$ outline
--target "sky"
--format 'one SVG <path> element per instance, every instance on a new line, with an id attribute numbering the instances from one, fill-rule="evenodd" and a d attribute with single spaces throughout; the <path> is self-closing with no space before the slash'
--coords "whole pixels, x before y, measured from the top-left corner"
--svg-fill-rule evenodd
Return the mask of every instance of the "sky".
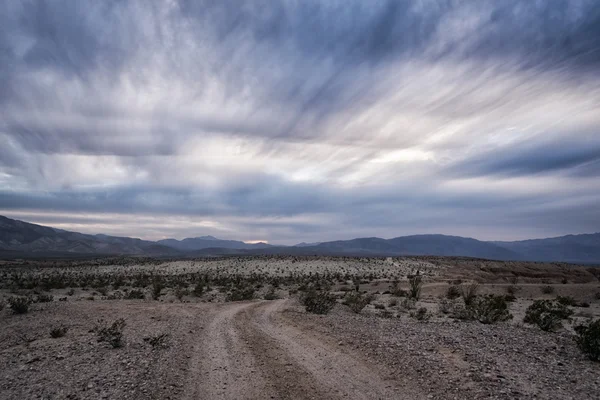
<path id="1" fill-rule="evenodd" d="M 374 236 L 388 238 L 417 233 L 443 233 L 492 240 L 511 240 L 600 231 L 600 3 L 596 0 L 371 0 L 284 0 L 44 1 L 0 1 L 0 215 L 75 231 L 139 237 L 152 240 L 212 235 L 222 238 L 285 244 Z"/>

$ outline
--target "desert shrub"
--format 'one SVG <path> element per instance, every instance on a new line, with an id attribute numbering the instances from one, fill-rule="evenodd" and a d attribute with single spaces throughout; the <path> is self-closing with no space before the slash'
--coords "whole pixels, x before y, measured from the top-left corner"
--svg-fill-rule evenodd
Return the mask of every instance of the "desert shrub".
<path id="1" fill-rule="evenodd" d="M 390 319 L 393 317 L 393 313 L 389 310 L 382 310 L 378 315 L 383 318 Z"/>
<path id="2" fill-rule="evenodd" d="M 102 286 L 98 288 L 97 289 L 101 296 L 107 296 L 108 292 L 108 288 L 105 286 Z"/>
<path id="3" fill-rule="evenodd" d="M 358 314 L 362 311 L 362 309 L 372 301 L 372 296 L 364 294 L 361 294 L 357 292 L 348 292 L 343 300 L 343 304 L 347 305 L 352 311 Z"/>
<path id="4" fill-rule="evenodd" d="M 301 301 L 305 308 L 307 312 L 317 314 L 326 314 L 333 309 L 336 303 L 335 297 L 330 293 L 326 291 L 318 291 L 312 290 L 307 292 L 301 297 Z"/>
<path id="5" fill-rule="evenodd" d="M 177 288 L 175 291 L 175 295 L 178 300 L 181 301 L 182 301 L 183 297 L 187 295 L 188 295 L 188 290 L 184 288 Z"/>
<path id="6" fill-rule="evenodd" d="M 556 298 L 556 301 L 561 304 L 567 306 L 573 306 L 577 305 L 577 302 L 573 297 L 569 296 L 562 296 L 558 295 Z"/>
<path id="7" fill-rule="evenodd" d="M 1 299 L 0 302 L 0 311 L 2 311 L 4 309 L 5 305 L 5 304 Z"/>
<path id="8" fill-rule="evenodd" d="M 204 291 L 204 282 L 202 281 L 198 281 L 194 287 L 193 292 L 194 296 L 199 297 L 200 297 L 203 295 Z"/>
<path id="9" fill-rule="evenodd" d="M 68 290 L 67 293 L 68 296 L 73 296 L 75 294 L 75 290 L 72 288 Z"/>
<path id="10" fill-rule="evenodd" d="M 600 361 L 600 318 L 586 325 L 581 325 L 574 328 L 577 334 L 576 341 L 578 348 L 592 361 Z"/>
<path id="11" fill-rule="evenodd" d="M 46 294 L 41 294 L 37 295 L 34 301 L 36 303 L 41 303 L 52 302 L 54 298 L 53 297 L 52 295 Z"/>
<path id="12" fill-rule="evenodd" d="M 451 300 L 453 300 L 459 297 L 460 297 L 461 293 L 459 288 L 457 286 L 453 285 L 448 287 L 446 293 L 446 297 Z"/>
<path id="13" fill-rule="evenodd" d="M 98 342 L 106 342 L 110 344 L 114 348 L 123 347 L 123 331 L 126 325 L 125 319 L 116 319 L 109 327 L 105 322 L 101 320 L 96 328 Z"/>
<path id="14" fill-rule="evenodd" d="M 25 314 L 29 311 L 29 307 L 31 304 L 31 299 L 27 297 L 11 297 L 8 299 L 8 303 L 11 309 L 14 314 Z"/>
<path id="15" fill-rule="evenodd" d="M 128 299 L 145 299 L 145 295 L 143 290 L 139 289 L 133 289 L 126 294 L 125 298 Z"/>
<path id="16" fill-rule="evenodd" d="M 596 292 L 598 293 L 595 293 L 595 299 L 600 300 L 600 292 Z"/>
<path id="17" fill-rule="evenodd" d="M 65 336 L 68 330 L 68 327 L 64 325 L 61 325 L 54 327 L 50 330 L 50 334 L 51 338 L 59 338 Z"/>
<path id="18" fill-rule="evenodd" d="M 545 285 L 540 287 L 540 292 L 541 290 L 542 294 L 553 294 L 555 290 L 553 286 L 547 285 Z"/>
<path id="19" fill-rule="evenodd" d="M 479 285 L 477 282 L 473 282 L 469 284 L 461 285 L 461 295 L 463 299 L 465 306 L 470 306 L 473 301 L 476 297 L 479 289 Z"/>
<path id="20" fill-rule="evenodd" d="M 576 307 L 587 308 L 591 307 L 589 306 L 591 305 L 587 302 L 582 302 L 575 304 Z"/>
<path id="21" fill-rule="evenodd" d="M 154 300 L 158 300 L 160 297 L 164 286 L 160 280 L 156 279 L 153 283 L 152 288 L 152 299 Z"/>
<path id="22" fill-rule="evenodd" d="M 250 300 L 254 298 L 255 288 L 251 285 L 247 285 L 239 284 L 232 287 L 227 293 L 226 297 L 226 301 L 237 301 Z"/>
<path id="23" fill-rule="evenodd" d="M 144 341 L 150 344 L 153 348 L 162 347 L 168 347 L 168 340 L 171 336 L 167 333 L 164 333 L 160 334 L 156 334 L 158 335 L 143 338 Z"/>
<path id="24" fill-rule="evenodd" d="M 508 305 L 504 296 L 498 295 L 489 295 L 475 298 L 468 307 L 473 319 L 485 324 L 491 324 L 512 319 L 512 315 L 508 310 Z"/>
<path id="25" fill-rule="evenodd" d="M 272 285 L 266 293 L 265 292 L 264 299 L 267 300 L 274 300 L 278 299 L 278 297 L 273 286 Z"/>
<path id="26" fill-rule="evenodd" d="M 450 312 L 450 317 L 454 319 L 461 320 L 471 320 L 474 318 L 473 313 L 470 307 L 467 307 L 461 304 L 455 304 L 451 307 Z"/>
<path id="27" fill-rule="evenodd" d="M 374 305 L 375 309 L 380 310 L 384 310 L 386 308 L 384 304 L 376 304 Z"/>
<path id="28" fill-rule="evenodd" d="M 398 302 L 398 300 L 394 298 L 390 299 L 390 300 L 388 304 L 389 307 L 392 307 L 397 306 Z"/>
<path id="29" fill-rule="evenodd" d="M 442 298 L 438 304 L 438 311 L 443 314 L 448 314 L 451 312 L 453 305 L 452 301 L 445 298 Z"/>
<path id="30" fill-rule="evenodd" d="M 573 311 L 566 306 L 555 301 L 547 300 L 537 300 L 527 308 L 525 317 L 523 321 L 530 324 L 534 324 L 544 331 L 554 331 L 562 326 L 562 320 L 568 320 L 573 313 Z"/>
<path id="31" fill-rule="evenodd" d="M 412 298 L 404 298 L 401 304 L 402 309 L 407 310 L 411 310 L 415 308 L 416 306 L 416 300 Z"/>
<path id="32" fill-rule="evenodd" d="M 422 276 L 420 275 L 416 275 L 409 278 L 409 291 L 408 293 L 410 298 L 417 300 L 419 299 L 423 284 Z"/>
<path id="33" fill-rule="evenodd" d="M 410 313 L 410 316 L 415 319 L 419 321 L 423 321 L 428 320 L 431 316 L 430 314 L 425 307 L 421 307 L 415 311 Z"/>

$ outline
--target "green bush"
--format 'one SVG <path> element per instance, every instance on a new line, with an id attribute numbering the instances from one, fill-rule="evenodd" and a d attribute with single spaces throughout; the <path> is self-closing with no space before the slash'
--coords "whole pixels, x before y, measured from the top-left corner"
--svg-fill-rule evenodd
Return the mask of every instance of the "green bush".
<path id="1" fill-rule="evenodd" d="M 305 308 L 307 312 L 317 314 L 326 314 L 333 309 L 336 303 L 336 298 L 330 293 L 326 291 L 318 291 L 312 290 L 307 292 L 302 296 L 301 301 Z"/>
<path id="2" fill-rule="evenodd" d="M 458 286 L 452 285 L 453 286 L 449 286 L 446 292 L 446 297 L 451 300 L 453 300 L 461 296 L 461 294 L 460 290 Z"/>
<path id="3" fill-rule="evenodd" d="M 254 298 L 255 288 L 251 285 L 244 285 L 240 284 L 232 287 L 227 293 L 226 297 L 226 301 L 237 301 L 250 300 Z"/>
<path id="4" fill-rule="evenodd" d="M 421 292 L 423 284 L 422 276 L 420 275 L 414 275 L 416 276 L 409 277 L 409 297 L 413 299 L 418 300 L 420 297 Z"/>
<path id="5" fill-rule="evenodd" d="M 96 329 L 98 342 L 106 342 L 110 344 L 114 348 L 118 348 L 123 346 L 123 331 L 126 325 L 125 320 L 121 318 L 116 320 L 109 326 L 103 321 L 99 321 L 99 325 Z"/>
<path id="6" fill-rule="evenodd" d="M 476 297 L 467 308 L 468 308 L 472 315 L 472 318 L 484 324 L 491 324 L 509 320 L 513 317 L 508 310 L 508 306 L 505 297 L 501 295 L 487 295 L 489 296 Z"/>
<path id="7" fill-rule="evenodd" d="M 544 331 L 553 331 L 561 327 L 562 327 L 562 320 L 568 320 L 573 313 L 573 311 L 566 306 L 556 301 L 548 300 L 537 300 L 527 308 L 525 317 L 523 321 L 529 324 L 534 324 Z"/>
<path id="8" fill-rule="evenodd" d="M 343 304 L 348 306 L 352 311 L 358 314 L 359 313 L 371 302 L 373 298 L 371 295 L 361 294 L 357 292 L 348 292 L 343 300 Z"/>
<path id="9" fill-rule="evenodd" d="M 264 299 L 267 300 L 274 300 L 278 299 L 278 297 L 273 286 L 272 285 L 266 293 L 265 292 Z"/>
<path id="10" fill-rule="evenodd" d="M 577 334 L 576 341 L 578 348 L 592 361 L 600 361 L 600 318 L 586 325 L 581 325 L 574 328 Z"/>
<path id="11" fill-rule="evenodd" d="M 31 304 L 31 299 L 26 297 L 10 297 L 8 300 L 9 305 L 11 309 L 14 314 L 25 314 L 29 311 L 29 307 Z"/>

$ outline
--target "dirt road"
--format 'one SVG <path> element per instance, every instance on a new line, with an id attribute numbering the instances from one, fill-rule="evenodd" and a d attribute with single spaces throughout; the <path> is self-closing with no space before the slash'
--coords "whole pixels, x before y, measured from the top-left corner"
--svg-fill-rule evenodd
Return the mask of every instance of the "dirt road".
<path id="1" fill-rule="evenodd" d="M 261 399 L 265 398 L 286 399 L 364 399 L 425 398 L 421 393 L 407 390 L 405 385 L 400 392 L 398 382 L 386 379 L 374 365 L 369 365 L 358 356 L 343 346 L 317 334 L 288 324 L 280 313 L 286 306 L 286 300 L 268 302 L 238 303 L 223 304 L 217 307 L 199 337 L 191 358 L 183 398 L 188 399 Z"/>

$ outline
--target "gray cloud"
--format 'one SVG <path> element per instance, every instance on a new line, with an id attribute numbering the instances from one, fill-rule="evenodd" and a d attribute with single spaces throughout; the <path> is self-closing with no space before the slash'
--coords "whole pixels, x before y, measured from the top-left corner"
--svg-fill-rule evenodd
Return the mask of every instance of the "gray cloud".
<path id="1" fill-rule="evenodd" d="M 563 233 L 589 230 L 590 200 L 599 197 L 600 147 L 598 140 L 600 96 L 600 5 L 594 0 L 540 2 L 524 1 L 308 1 L 139 1 L 73 2 L 49 1 L 4 2 L 0 8 L 0 213 L 39 213 L 39 220 L 56 221 L 51 215 L 62 215 L 79 229 L 85 220 L 95 227 L 124 230 L 117 227 L 118 215 L 160 215 L 178 217 L 184 226 L 168 230 L 179 238 L 197 227 L 192 221 L 201 220 L 211 234 L 287 241 L 328 239 L 327 235 L 382 235 L 430 231 L 492 236 L 495 223 L 503 231 Z M 149 236 L 159 235 L 156 220 L 143 227 Z M 548 225 L 546 219 L 554 214 L 562 223 Z M 86 215 L 67 218 L 69 212 Z"/>

